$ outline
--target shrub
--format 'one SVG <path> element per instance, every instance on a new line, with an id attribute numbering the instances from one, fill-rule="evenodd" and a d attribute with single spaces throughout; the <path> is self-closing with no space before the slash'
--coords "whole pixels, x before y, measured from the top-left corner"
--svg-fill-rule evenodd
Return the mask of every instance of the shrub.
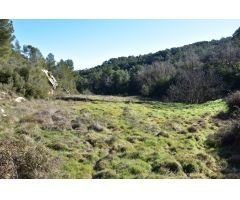
<path id="1" fill-rule="evenodd" d="M 227 98 L 226 102 L 229 110 L 229 112 L 232 112 L 240 109 L 240 91 L 237 91 L 233 93 Z"/>
<path id="2" fill-rule="evenodd" d="M 31 98 L 31 97 L 36 98 L 44 98 L 48 96 L 48 91 L 49 93 L 50 87 L 48 81 L 44 74 L 42 72 L 40 67 L 35 67 L 29 66 L 25 64 L 16 65 L 12 63 L 8 63 L 4 64 L 0 63 L 0 84 L 4 85 L 5 89 L 8 85 L 9 90 L 12 90 L 18 93 L 20 93 L 26 97 Z"/>
<path id="3" fill-rule="evenodd" d="M 44 111 L 39 111 L 35 113 L 32 115 L 26 116 L 19 121 L 22 123 L 26 123 L 28 122 L 37 124 L 38 123 L 42 129 L 59 130 L 71 129 L 70 128 L 70 123 L 68 120 L 68 113 L 60 110 L 55 111 L 57 112 L 51 113 L 46 110 L 42 110 Z"/>
<path id="4" fill-rule="evenodd" d="M 47 150 L 43 146 L 39 144 L 35 144 L 31 141 L 25 137 L 16 138 L 8 136 L 6 136 L 0 140 L 0 178 L 22 178 L 20 179 L 28 178 L 26 179 L 33 178 L 46 178 L 50 170 L 53 165 L 52 162 L 50 165 L 50 156 Z"/>
<path id="5" fill-rule="evenodd" d="M 168 92 L 167 99 L 171 101 L 179 102 L 194 103 L 201 103 L 205 102 L 209 100 L 213 100 L 219 98 L 223 94 L 224 90 L 224 84 L 221 78 L 214 71 L 210 70 L 207 71 L 203 69 L 199 68 L 200 69 L 180 70 L 179 71 L 177 75 L 176 75 L 172 85 L 169 87 Z"/>
<path id="6" fill-rule="evenodd" d="M 221 129 L 220 130 L 219 132 L 212 136 L 213 137 L 208 139 L 213 142 L 211 143 L 215 143 L 216 146 L 221 147 L 229 147 L 234 150 L 236 151 L 236 150 L 240 152 L 240 124 L 239 122 L 235 122 L 226 127 Z"/>
<path id="7" fill-rule="evenodd" d="M 176 72 L 176 71 L 173 65 L 167 62 L 154 62 L 152 65 L 146 66 L 141 70 L 137 72 L 136 78 L 139 85 L 141 89 L 140 90 L 140 94 L 144 96 L 151 96 L 162 97 L 166 92 L 168 88 L 170 83 Z"/>
<path id="8" fill-rule="evenodd" d="M 207 142 L 208 145 L 214 147 L 218 149 L 219 156 L 223 157 L 223 158 L 227 159 L 227 162 L 232 166 L 240 166 L 240 123 L 238 122 L 234 122 L 221 129 L 215 134 L 208 137 Z"/>

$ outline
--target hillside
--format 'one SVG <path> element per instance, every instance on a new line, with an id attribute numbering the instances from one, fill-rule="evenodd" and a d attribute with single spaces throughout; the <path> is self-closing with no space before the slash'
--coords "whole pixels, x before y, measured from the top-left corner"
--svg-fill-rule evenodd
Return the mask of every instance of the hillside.
<path id="1" fill-rule="evenodd" d="M 104 100 L 99 97 L 87 96 L 93 101 L 63 101 L 59 100 L 55 101 L 35 100 L 18 103 L 7 101 L 2 102 L 7 116 L 1 116 L 1 122 L 0 126 L 2 139 L 7 136 L 9 142 L 9 137 L 28 142 L 34 146 L 41 146 L 47 153 L 48 166 L 52 170 L 43 172 L 42 176 L 50 178 L 217 178 L 224 177 L 223 171 L 227 166 L 226 160 L 219 157 L 217 149 L 208 146 L 206 142 L 208 137 L 218 131 L 219 127 L 223 127 L 225 123 L 214 118 L 219 112 L 227 110 L 225 104 L 221 99 L 203 104 L 194 104 L 190 105 L 177 103 L 164 103 L 153 101 L 125 102 L 123 98 L 113 97 Z"/>
<path id="2" fill-rule="evenodd" d="M 163 100 L 180 102 L 197 103 L 217 99 L 224 96 L 230 91 L 238 89 L 240 84 L 239 79 L 240 46 L 239 43 L 239 28 L 231 37 L 223 38 L 219 40 L 205 41 L 195 43 L 176 48 L 167 49 L 151 54 L 114 58 L 104 62 L 103 64 L 90 69 L 80 70 L 77 83 L 77 88 L 79 92 L 88 94 L 90 93 L 110 95 L 135 95 L 153 97 Z M 203 99 L 197 98 L 198 92 L 207 88 L 209 88 L 212 96 L 206 96 L 207 91 L 202 93 Z M 191 93 L 189 92 L 181 96 L 183 91 L 189 91 L 195 87 L 198 88 Z M 189 82 L 196 85 L 189 89 Z M 190 96 L 194 96 L 194 99 L 186 99 Z M 181 91 L 180 94 L 176 91 Z"/>

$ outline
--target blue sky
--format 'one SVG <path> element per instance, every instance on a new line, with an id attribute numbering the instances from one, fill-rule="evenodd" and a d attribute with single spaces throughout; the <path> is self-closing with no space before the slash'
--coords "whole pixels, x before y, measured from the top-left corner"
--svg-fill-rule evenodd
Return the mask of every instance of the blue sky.
<path id="1" fill-rule="evenodd" d="M 13 20 L 13 24 L 15 30 L 14 34 L 19 41 L 21 46 L 30 44 L 40 49 L 45 58 L 49 52 L 54 54 L 56 60 L 63 59 L 72 59 L 74 62 L 75 69 L 81 69 L 93 67 L 100 64 L 106 60 L 115 57 L 145 54 L 173 47 L 177 47 L 199 41 L 209 41 L 213 39 L 219 39 L 223 37 L 231 36 L 236 29 L 240 26 L 240 20 L 59 20 L 32 20 L 28 19 L 24 20 Z"/>

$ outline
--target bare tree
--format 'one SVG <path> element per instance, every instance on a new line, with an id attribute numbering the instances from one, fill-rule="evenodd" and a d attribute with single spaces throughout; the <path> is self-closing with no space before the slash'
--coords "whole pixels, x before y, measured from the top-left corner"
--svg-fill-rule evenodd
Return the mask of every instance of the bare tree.
<path id="1" fill-rule="evenodd" d="M 200 103 L 220 97 L 224 89 L 223 85 L 223 81 L 221 79 L 215 72 L 211 70 L 209 71 L 205 71 L 202 69 L 193 69 L 189 70 L 180 70 L 177 75 L 175 79 L 175 84 L 171 85 L 168 91 L 168 98 L 173 101 L 181 102 L 196 103 Z"/>

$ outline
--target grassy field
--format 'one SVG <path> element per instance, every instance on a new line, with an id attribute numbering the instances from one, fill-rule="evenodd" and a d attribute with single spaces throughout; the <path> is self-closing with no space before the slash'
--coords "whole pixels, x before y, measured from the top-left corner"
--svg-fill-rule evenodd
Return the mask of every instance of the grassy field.
<path id="1" fill-rule="evenodd" d="M 218 178 L 222 176 L 221 171 L 227 163 L 218 157 L 216 149 L 207 146 L 206 140 L 209 135 L 216 133 L 223 124 L 217 120 L 212 118 L 219 113 L 226 110 L 226 104 L 221 100 L 213 101 L 198 105 L 192 104 L 166 103 L 151 101 L 124 100 L 121 98 L 111 97 L 111 101 L 104 99 L 99 99 L 95 97 L 89 97 L 83 101 L 39 100 L 28 101 L 20 103 L 2 101 L 2 107 L 8 116 L 1 117 L 0 128 L 1 134 L 10 134 L 14 136 L 21 135 L 34 142 L 45 146 L 55 160 L 56 165 L 52 171 L 46 176 L 50 178 Z"/>

